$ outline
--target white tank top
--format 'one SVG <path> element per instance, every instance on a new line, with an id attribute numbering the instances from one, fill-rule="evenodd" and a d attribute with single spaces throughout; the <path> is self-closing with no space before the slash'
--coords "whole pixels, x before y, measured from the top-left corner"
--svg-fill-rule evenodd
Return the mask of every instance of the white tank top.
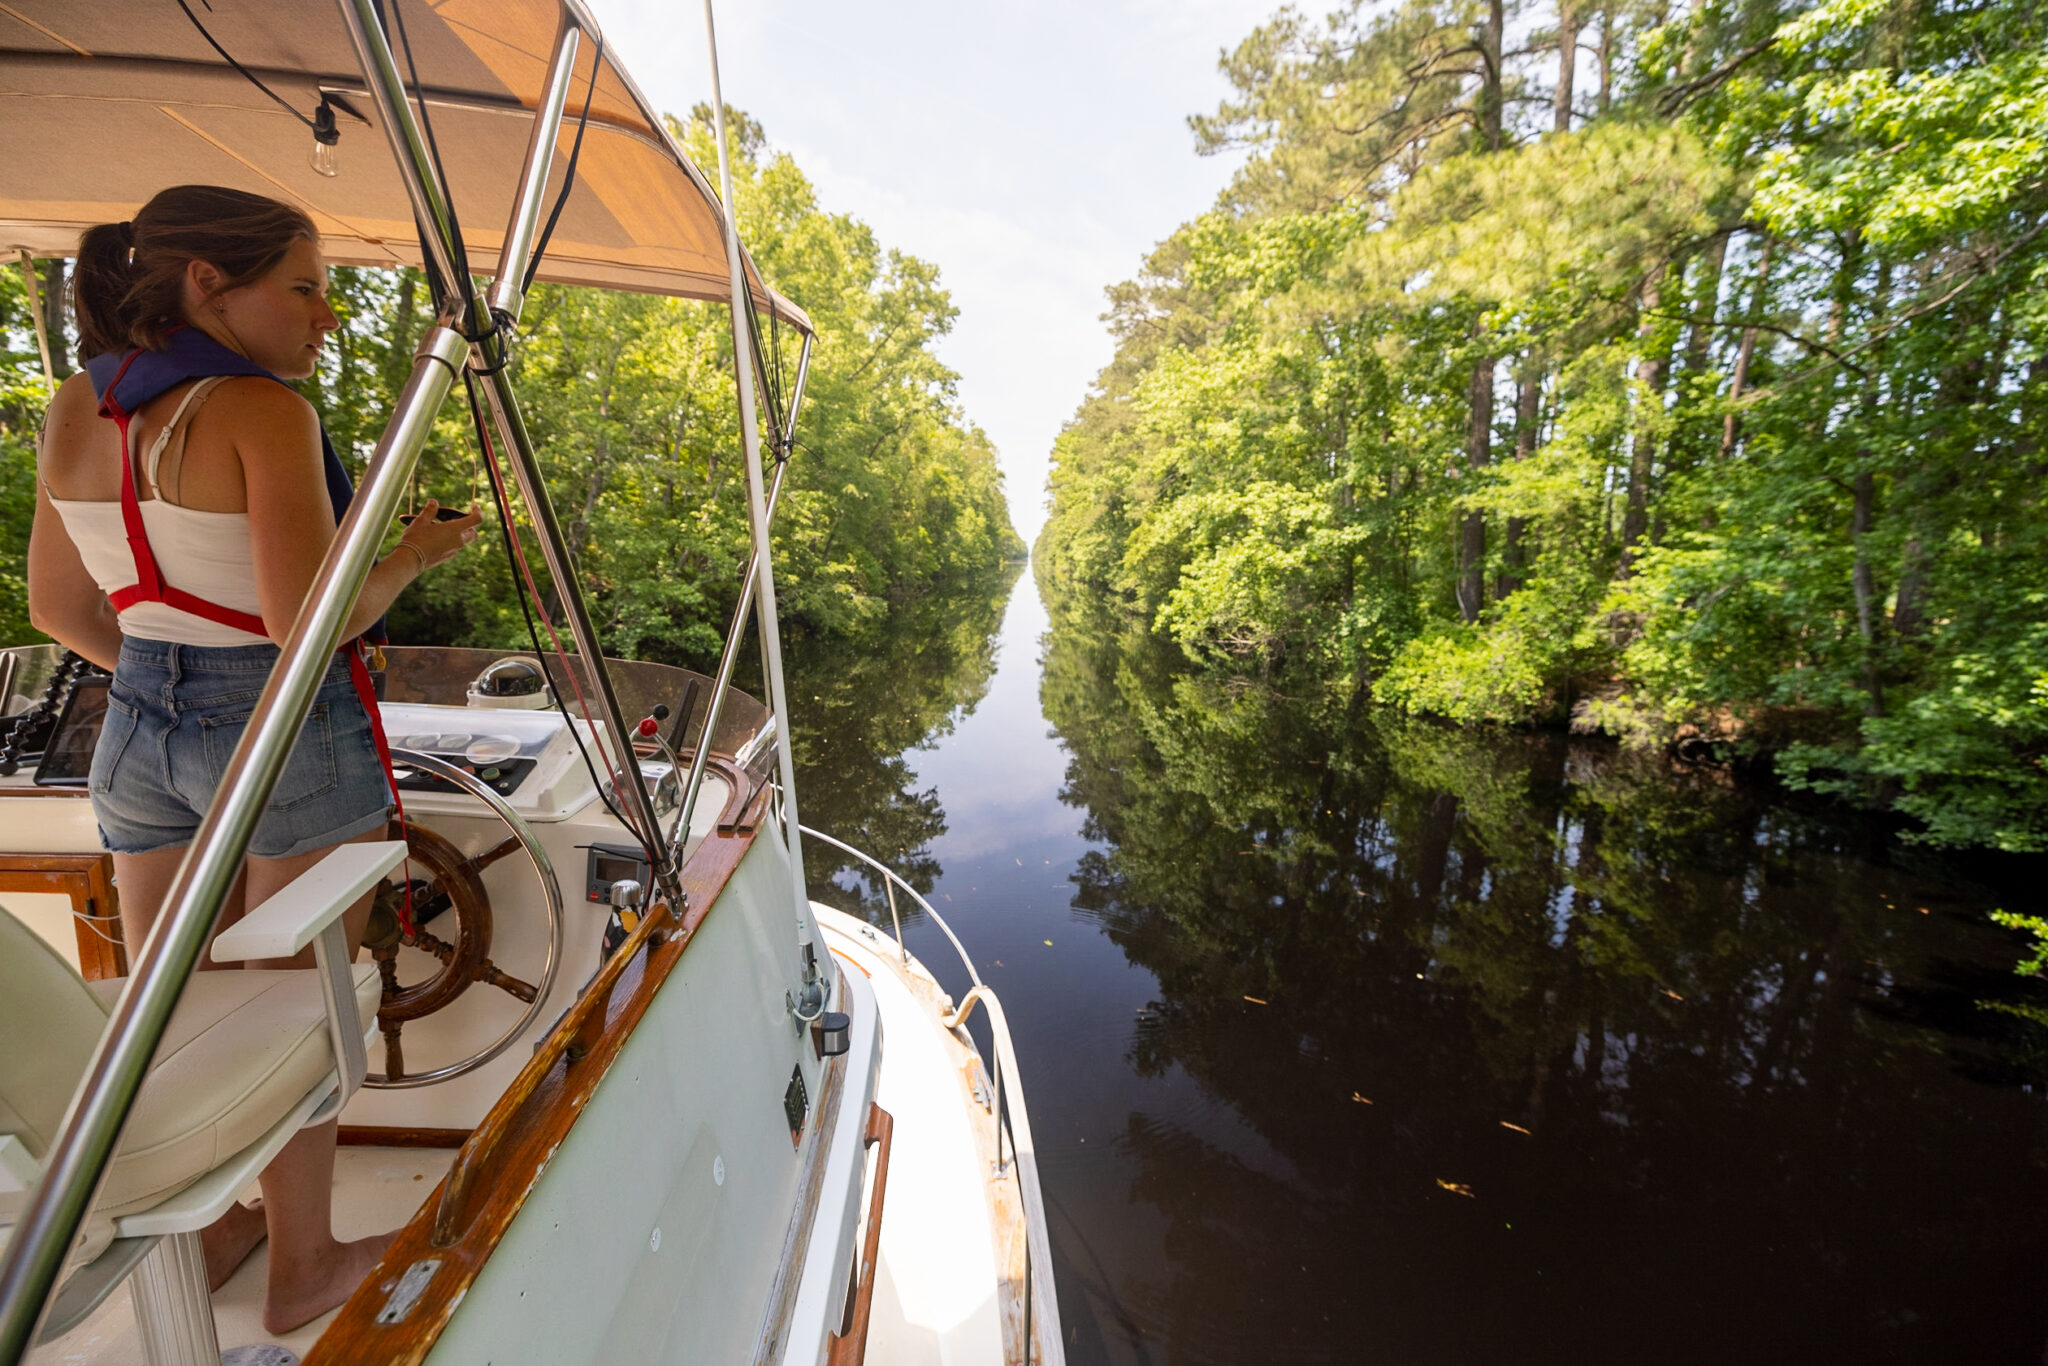
<path id="1" fill-rule="evenodd" d="M 220 606 L 260 616 L 248 513 L 193 510 L 165 502 L 159 489 L 157 496 L 139 504 L 145 530 L 164 582 Z M 49 497 L 95 583 L 109 595 L 138 583 L 119 501 L 67 500 Z M 135 603 L 117 614 L 123 635 L 207 647 L 268 643 L 267 638 L 202 618 L 163 603 Z M 188 419 L 219 381 L 218 377 L 195 384 L 150 448 L 144 465 L 149 488 L 157 489 L 157 465 L 174 436 L 181 446 Z"/>

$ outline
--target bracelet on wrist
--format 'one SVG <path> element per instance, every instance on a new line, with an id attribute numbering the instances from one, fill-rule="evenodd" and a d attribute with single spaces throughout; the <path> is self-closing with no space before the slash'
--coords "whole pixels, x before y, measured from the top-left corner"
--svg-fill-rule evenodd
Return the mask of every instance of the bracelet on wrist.
<path id="1" fill-rule="evenodd" d="M 416 577 L 423 575 L 428 566 L 424 553 L 417 545 L 402 539 L 397 544 L 398 548 L 411 551 L 418 562 Z"/>

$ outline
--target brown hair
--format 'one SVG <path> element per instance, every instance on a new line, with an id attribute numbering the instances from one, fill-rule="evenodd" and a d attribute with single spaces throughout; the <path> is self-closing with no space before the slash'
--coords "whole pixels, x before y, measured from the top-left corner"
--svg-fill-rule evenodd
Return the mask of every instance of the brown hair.
<path id="1" fill-rule="evenodd" d="M 74 275 L 73 305 L 79 333 L 81 362 L 99 354 L 135 347 L 162 349 L 168 329 L 183 321 L 183 281 L 188 264 L 198 259 L 216 266 L 226 278 L 214 295 L 251 283 L 275 267 L 298 239 L 318 240 L 313 222 L 301 209 L 261 196 L 219 186 L 185 185 L 161 190 L 130 222 L 92 226 L 81 238 Z"/>

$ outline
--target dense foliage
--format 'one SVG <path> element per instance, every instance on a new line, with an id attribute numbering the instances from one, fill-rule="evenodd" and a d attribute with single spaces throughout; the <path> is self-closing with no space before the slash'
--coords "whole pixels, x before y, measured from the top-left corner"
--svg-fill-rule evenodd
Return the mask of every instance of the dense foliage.
<path id="1" fill-rule="evenodd" d="M 818 335 L 796 447 L 775 524 L 777 577 L 785 625 L 795 636 L 856 637 L 907 603 L 972 582 L 977 592 L 1022 547 L 1011 527 L 992 444 L 960 414 L 953 375 L 933 353 L 956 313 L 931 264 L 884 248 L 858 219 L 824 210 L 793 160 L 766 147 L 758 124 L 734 114 L 735 198 L 761 272 L 808 311 Z M 557 507 L 609 653 L 702 666 L 715 658 L 739 588 L 749 542 L 727 313 L 718 305 L 541 285 L 526 308 L 514 366 Z M 333 300 L 344 321 L 323 371 L 306 386 L 344 457 L 359 468 L 376 442 L 431 308 L 418 273 L 336 269 Z M 44 393 L 18 268 L 0 286 L 0 321 L 10 347 L 0 389 L 0 640 L 29 641 L 21 573 L 33 496 L 32 440 Z M 392 617 L 393 638 L 414 644 L 521 645 L 525 631 L 502 554 L 468 554 L 428 577 L 403 597 Z M 420 465 L 416 495 L 458 504 L 490 496 L 459 390 Z M 708 107 L 674 126 L 696 160 L 715 162 Z M 794 379 L 799 339 L 786 327 L 765 333 L 786 384 Z M 62 262 L 43 262 L 47 284 L 61 282 Z"/>
<path id="2" fill-rule="evenodd" d="M 1459 721 L 1572 720 L 1642 745 L 1702 741 L 1773 753 L 1787 779 L 1908 815 L 1917 839 L 2020 850 L 2048 848 L 2048 563 L 2041 438 L 2048 393 L 2048 18 L 2024 0 L 1695 0 L 1689 9 L 1619 0 L 1411 0 L 1343 8 L 1320 23 L 1286 8 L 1223 61 L 1237 96 L 1192 126 L 1204 149 L 1253 149 L 1216 209 L 1178 230 L 1110 300 L 1118 353 L 1059 441 L 1038 570 L 1056 603 L 1107 596 L 1216 675 L 1301 679 Z"/>

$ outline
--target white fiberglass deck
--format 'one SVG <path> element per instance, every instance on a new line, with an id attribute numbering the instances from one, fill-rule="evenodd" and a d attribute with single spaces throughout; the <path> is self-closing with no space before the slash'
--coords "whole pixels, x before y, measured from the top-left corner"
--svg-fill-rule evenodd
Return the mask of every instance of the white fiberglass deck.
<path id="1" fill-rule="evenodd" d="M 455 1154 L 453 1149 L 342 1147 L 337 1152 L 333 1222 L 336 1237 L 346 1240 L 391 1230 L 408 1221 L 443 1177 Z M 31 1351 L 26 1366 L 142 1366 L 143 1358 L 128 1286 L 125 1282 L 89 1317 L 61 1339 Z M 261 1325 L 267 1270 L 268 1243 L 261 1244 L 213 1297 L 217 1333 L 224 1353 L 238 1346 L 275 1343 L 303 1355 L 334 1316 L 330 1312 L 285 1335 L 270 1335 Z M 243 1198 L 260 1194 L 253 1185 Z"/>
<path id="2" fill-rule="evenodd" d="M 895 1118 L 894 1148 L 887 1187 L 867 1361 L 892 1366 L 997 1366 L 1005 1360 L 1001 1327 L 991 1188 L 1004 1184 L 992 1175 L 993 1121 L 974 1098 L 969 1064 L 974 1055 L 938 1020 L 944 993 L 919 963 L 902 964 L 893 941 L 853 918 L 813 902 L 819 924 L 841 964 L 871 979 L 883 1026 L 883 1056 L 876 1101 Z"/>

